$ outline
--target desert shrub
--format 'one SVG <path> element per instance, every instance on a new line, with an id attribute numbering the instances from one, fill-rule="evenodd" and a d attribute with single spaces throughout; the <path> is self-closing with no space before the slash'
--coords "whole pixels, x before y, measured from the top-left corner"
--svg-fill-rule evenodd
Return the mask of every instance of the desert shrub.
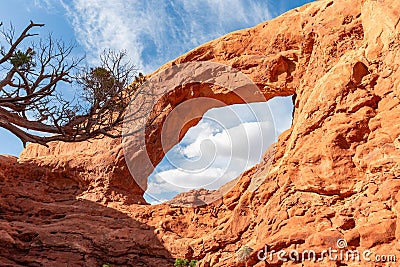
<path id="1" fill-rule="evenodd" d="M 197 260 L 192 260 L 177 258 L 174 264 L 175 267 L 195 267 L 197 263 Z"/>
<path id="2" fill-rule="evenodd" d="M 252 248 L 247 246 L 243 246 L 236 252 L 237 258 L 239 262 L 245 262 L 249 259 L 250 255 L 251 254 L 253 250 Z"/>

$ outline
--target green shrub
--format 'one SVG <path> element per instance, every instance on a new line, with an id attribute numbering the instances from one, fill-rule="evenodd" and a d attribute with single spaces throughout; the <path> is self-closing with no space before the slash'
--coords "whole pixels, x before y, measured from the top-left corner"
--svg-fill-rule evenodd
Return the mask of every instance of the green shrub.
<path id="1" fill-rule="evenodd" d="M 195 267 L 197 263 L 197 260 L 190 260 L 190 261 L 187 259 L 183 259 L 177 258 L 174 264 L 175 267 Z"/>
<path id="2" fill-rule="evenodd" d="M 16 68 L 19 69 L 29 70 L 30 68 L 35 66 L 35 63 L 33 62 L 33 58 L 35 54 L 34 50 L 28 49 L 29 50 L 25 53 L 20 50 L 19 50 L 12 55 L 10 59 L 11 64 Z"/>

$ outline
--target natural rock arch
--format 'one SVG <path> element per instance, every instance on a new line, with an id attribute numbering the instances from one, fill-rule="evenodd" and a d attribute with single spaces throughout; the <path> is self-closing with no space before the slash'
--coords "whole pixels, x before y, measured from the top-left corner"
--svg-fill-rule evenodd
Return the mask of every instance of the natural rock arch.
<path id="1" fill-rule="evenodd" d="M 126 116 L 128 122 L 124 125 L 123 138 L 124 153 L 128 168 L 138 184 L 146 191 L 147 177 L 161 160 L 167 151 L 179 142 L 190 127 L 196 124 L 201 118 L 205 112 L 212 108 L 235 104 L 263 102 L 272 97 L 269 91 L 263 91 L 245 74 L 226 65 L 217 63 L 200 61 L 173 65 L 169 68 L 152 75 L 140 91 L 147 92 L 143 97 L 137 97 L 128 110 Z M 147 117 L 143 118 L 143 107 L 149 110 Z M 147 127 L 142 128 L 145 123 Z"/>
<path id="2" fill-rule="evenodd" d="M 354 77 L 353 72 L 363 65 L 372 69 L 371 61 L 382 60 L 383 50 L 388 51 L 387 56 L 397 57 L 390 45 L 395 37 L 395 15 L 389 12 L 388 18 L 376 17 L 368 17 L 372 9 L 384 9 L 380 4 L 368 1 L 364 5 L 359 4 L 350 6 L 344 1 L 339 0 L 333 3 L 325 1 L 315 2 L 249 29 L 238 31 L 209 42 L 166 64 L 150 76 L 176 65 L 194 61 L 205 61 L 216 62 L 230 66 L 244 73 L 256 84 L 267 101 L 275 96 L 288 96 L 296 93 L 296 98 L 293 125 L 285 143 L 285 154 L 276 156 L 285 160 L 287 165 L 295 167 L 288 171 L 294 177 L 307 177 L 307 179 L 297 179 L 300 186 L 308 188 L 307 183 L 314 184 L 308 190 L 325 191 L 333 194 L 342 190 L 347 191 L 355 184 L 353 179 L 339 178 L 344 182 L 329 186 L 329 179 L 333 177 L 345 177 L 349 175 L 337 171 L 351 169 L 351 177 L 356 177 L 358 170 L 354 168 L 353 158 L 354 150 L 346 156 L 341 151 L 330 155 L 323 151 L 314 151 L 312 139 L 308 140 L 310 133 L 321 131 L 324 120 L 335 113 L 334 108 L 342 111 L 335 101 L 340 98 L 347 98 L 352 101 L 358 98 L 367 98 L 365 104 L 374 110 L 380 97 L 360 90 L 367 95 L 357 96 L 353 94 L 354 88 L 343 91 L 343 85 L 329 82 L 336 79 L 350 83 Z M 131 178 L 125 163 L 122 148 L 118 140 L 102 139 L 91 143 L 73 144 L 55 143 L 46 148 L 31 144 L 21 155 L 20 161 L 31 160 L 36 161 L 43 165 L 56 167 L 60 172 L 71 172 L 86 186 L 95 180 L 106 181 L 101 194 L 88 192 L 88 197 L 95 199 L 108 199 L 110 192 L 123 196 L 125 200 L 143 201 L 141 197 L 143 191 Z M 161 115 L 154 126 L 149 128 L 149 142 L 147 148 L 150 152 L 152 164 L 156 166 L 163 157 L 157 132 L 164 117 L 177 105 L 186 100 L 201 96 L 217 99 L 227 104 L 241 103 L 221 88 L 200 84 L 176 88 L 165 100 L 165 104 L 170 104 L 171 109 L 164 109 L 156 114 Z M 319 174 L 330 173 L 316 185 L 314 179 L 318 178 L 311 171 L 318 170 L 313 164 L 310 168 L 304 163 L 308 160 L 319 162 Z M 322 139 L 326 144 L 328 151 L 333 140 L 341 140 L 356 126 L 352 125 L 341 136 L 331 136 L 327 139 Z M 366 111 L 361 117 L 368 118 L 354 123 L 362 126 L 360 132 L 364 131 L 373 113 Z M 377 81 L 375 71 L 371 71 L 360 79 L 366 82 L 370 80 L 375 85 Z M 339 163 L 331 160 L 340 154 L 347 159 Z M 329 29 L 348 34 L 328 35 Z M 182 129 L 180 136 L 195 122 L 195 120 Z M 340 19 L 336 14 L 348 14 L 345 21 Z M 363 169 L 367 165 L 363 159 L 358 159 Z M 374 20 L 383 21 L 377 29 Z M 150 172 L 143 172 L 143 182 Z M 75 159 L 77 154 L 81 156 L 80 160 Z M 327 173 L 327 168 L 336 171 Z M 326 16 L 334 19 L 325 21 Z M 362 5 L 364 13 L 360 17 Z M 313 15 L 304 17 L 304 13 Z M 359 86 L 371 86 L 366 83 Z M 393 73 L 398 68 L 391 68 Z M 362 103 L 354 107 L 362 107 Z M 299 170 L 298 165 L 304 166 Z"/>

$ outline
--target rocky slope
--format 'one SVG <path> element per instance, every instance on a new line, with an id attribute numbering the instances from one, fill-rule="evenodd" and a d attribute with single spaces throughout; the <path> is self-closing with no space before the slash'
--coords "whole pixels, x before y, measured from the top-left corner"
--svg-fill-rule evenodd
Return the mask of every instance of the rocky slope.
<path id="1" fill-rule="evenodd" d="M 120 266 L 171 266 L 175 257 L 201 259 L 199 266 L 244 266 L 235 253 L 246 246 L 252 249 L 246 263 L 250 266 L 394 266 L 387 263 L 330 259 L 315 263 L 309 260 L 282 262 L 276 256 L 261 262 L 256 255 L 267 246 L 268 250 L 315 250 L 318 256 L 327 248 L 337 249 L 337 239 L 346 239 L 348 249 L 363 251 L 370 250 L 374 260 L 376 255 L 400 255 L 400 192 L 400 129 L 399 125 L 400 61 L 400 2 L 393 0 L 336 0 L 314 2 L 252 28 L 232 33 L 205 44 L 161 67 L 158 72 L 175 64 L 193 61 L 213 61 L 233 66 L 249 76 L 268 98 L 297 94 L 292 128 L 280 135 L 273 158 L 266 154 L 265 161 L 240 176 L 234 188 L 219 201 L 202 208 L 139 205 L 143 191 L 129 176 L 119 141 L 105 139 L 82 144 L 51 144 L 49 148 L 31 145 L 18 158 L 0 157 L 0 262 L 5 266 L 99 266 L 105 262 Z M 182 87 L 160 104 L 173 106 L 191 98 L 207 96 L 232 104 L 239 101 L 223 90 L 203 84 L 189 87 Z M 159 140 L 161 123 L 172 109 L 162 109 L 148 137 L 153 141 L 148 144 L 152 162 L 156 165 L 163 156 Z M 252 190 L 252 182 L 265 179 L 258 189 Z M 142 179 L 146 179 L 148 170 L 144 170 Z M 272 163 L 269 173 L 264 167 Z"/>

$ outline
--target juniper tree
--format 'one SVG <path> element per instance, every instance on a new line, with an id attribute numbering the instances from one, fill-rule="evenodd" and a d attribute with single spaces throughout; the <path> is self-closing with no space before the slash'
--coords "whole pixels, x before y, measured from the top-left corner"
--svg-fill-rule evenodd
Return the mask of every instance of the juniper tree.
<path id="1" fill-rule="evenodd" d="M 33 31 L 45 25 L 32 22 L 18 35 L 12 26 L 7 29 L 0 23 L 1 28 L 0 33 L 0 127 L 7 129 L 21 140 L 24 145 L 28 142 L 37 143 L 45 145 L 51 141 L 60 141 L 73 142 L 82 141 L 92 138 L 100 138 L 104 136 L 116 137 L 120 136 L 120 132 L 115 130 L 123 121 L 124 112 L 129 102 L 138 92 L 144 77 L 140 74 L 132 85 L 132 81 L 135 77 L 136 69 L 126 58 L 126 52 L 104 51 L 100 58 L 99 67 L 83 67 L 83 58 L 75 58 L 72 54 L 74 46 L 55 39 L 51 35 L 46 39 L 38 39 Z M 74 88 L 74 95 L 66 97 L 65 88 Z"/>

